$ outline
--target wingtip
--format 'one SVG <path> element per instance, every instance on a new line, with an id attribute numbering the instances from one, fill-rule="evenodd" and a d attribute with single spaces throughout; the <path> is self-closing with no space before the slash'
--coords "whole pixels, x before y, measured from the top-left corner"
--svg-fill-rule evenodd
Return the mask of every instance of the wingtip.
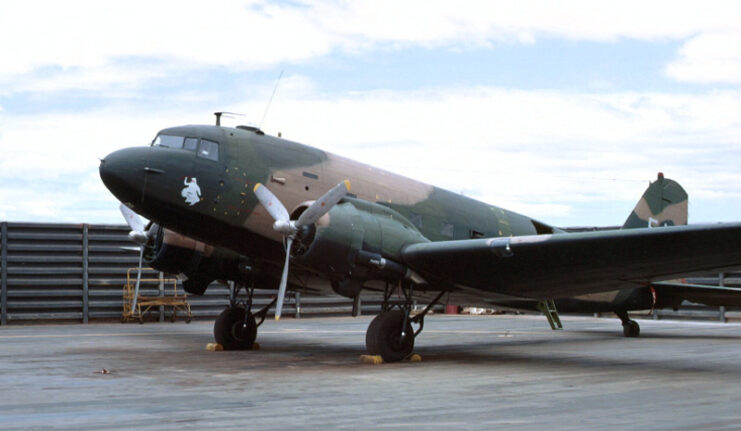
<path id="1" fill-rule="evenodd" d="M 258 188 L 262 186 L 262 184 L 258 182 L 259 183 L 256 183 L 253 189 L 253 192 L 256 192 Z"/>
<path id="2" fill-rule="evenodd" d="M 280 316 L 278 315 L 276 315 L 275 318 L 276 321 L 279 321 L 280 320 Z"/>
<path id="3" fill-rule="evenodd" d="M 346 179 L 345 181 L 344 179 L 344 183 L 348 192 L 349 191 L 351 190 L 351 186 L 350 181 Z"/>

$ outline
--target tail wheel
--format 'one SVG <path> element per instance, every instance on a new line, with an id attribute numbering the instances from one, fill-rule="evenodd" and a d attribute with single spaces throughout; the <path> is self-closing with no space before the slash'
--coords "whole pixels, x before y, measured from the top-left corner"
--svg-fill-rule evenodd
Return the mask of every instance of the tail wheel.
<path id="1" fill-rule="evenodd" d="M 370 355 L 379 355 L 387 362 L 394 362 L 399 361 L 407 357 L 412 353 L 414 345 L 414 334 L 411 324 L 408 319 L 404 333 L 402 337 L 402 326 L 404 322 L 404 312 L 395 310 L 393 311 L 383 312 L 376 316 L 369 326 L 366 335 L 366 346 Z"/>
<path id="2" fill-rule="evenodd" d="M 257 325 L 254 317 L 250 312 L 245 322 L 245 309 L 241 307 L 229 307 L 222 312 L 217 318 L 214 325 L 214 337 L 217 343 L 221 344 L 225 350 L 244 350 L 251 349 L 257 336 Z"/>
<path id="3" fill-rule="evenodd" d="M 624 337 L 639 337 L 640 333 L 640 327 L 638 323 L 633 320 L 629 320 L 623 324 Z"/>

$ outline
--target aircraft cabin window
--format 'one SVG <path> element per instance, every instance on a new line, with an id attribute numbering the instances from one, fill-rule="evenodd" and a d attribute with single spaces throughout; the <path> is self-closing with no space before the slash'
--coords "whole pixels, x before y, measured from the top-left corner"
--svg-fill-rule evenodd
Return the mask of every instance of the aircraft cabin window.
<path id="1" fill-rule="evenodd" d="M 171 148 L 176 148 L 178 149 L 183 148 L 183 142 L 184 138 L 179 136 L 163 135 L 158 135 L 153 142 L 151 146 L 159 146 Z"/>
<path id="2" fill-rule="evenodd" d="M 218 152 L 218 143 L 208 140 L 202 139 L 198 148 L 197 156 L 200 157 L 216 161 L 218 161 L 219 157 Z"/>
<path id="3" fill-rule="evenodd" d="M 195 152 L 197 147 L 198 142 L 198 138 L 185 138 L 183 148 L 187 150 Z"/>

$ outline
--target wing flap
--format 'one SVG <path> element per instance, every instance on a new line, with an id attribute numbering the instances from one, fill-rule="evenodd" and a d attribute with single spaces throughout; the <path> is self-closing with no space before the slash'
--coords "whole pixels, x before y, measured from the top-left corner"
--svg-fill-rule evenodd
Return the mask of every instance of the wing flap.
<path id="1" fill-rule="evenodd" d="M 561 234 L 435 242 L 410 245 L 403 250 L 402 255 L 406 264 L 425 277 L 459 286 L 520 297 L 537 298 L 562 297 L 601 291 L 627 288 L 653 281 L 672 279 L 709 271 L 720 271 L 741 267 L 741 223 L 698 225 Z"/>

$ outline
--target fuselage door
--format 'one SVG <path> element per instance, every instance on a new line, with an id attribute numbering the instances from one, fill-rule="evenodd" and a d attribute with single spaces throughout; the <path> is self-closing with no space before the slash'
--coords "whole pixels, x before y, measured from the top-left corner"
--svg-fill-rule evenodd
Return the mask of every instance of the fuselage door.
<path id="1" fill-rule="evenodd" d="M 227 157 L 227 152 L 220 143 L 210 139 L 201 138 L 198 143 L 195 153 L 195 172 L 203 197 L 204 208 L 210 216 L 221 217 L 228 215 L 228 173 L 225 161 Z"/>
<path id="2" fill-rule="evenodd" d="M 238 153 L 234 142 L 226 141 L 217 142 L 211 139 L 201 138 L 196 153 L 196 171 L 202 184 L 208 215 L 222 219 L 227 219 L 234 224 L 239 224 L 248 214 L 246 203 L 249 189 L 245 187 L 247 172 L 240 167 Z"/>

